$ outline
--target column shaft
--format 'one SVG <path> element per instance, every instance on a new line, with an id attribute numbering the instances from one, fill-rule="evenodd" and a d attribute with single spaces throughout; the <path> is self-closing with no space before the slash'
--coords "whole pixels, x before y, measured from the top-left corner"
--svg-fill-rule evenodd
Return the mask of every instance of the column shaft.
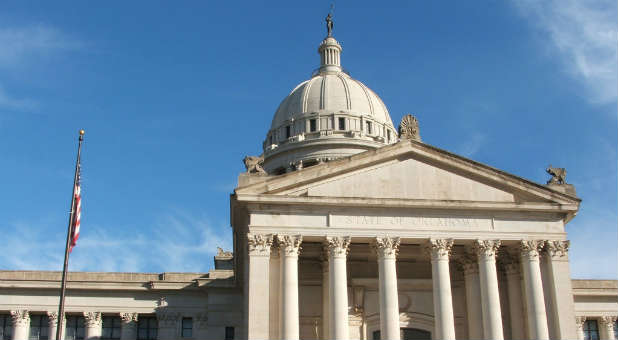
<path id="1" fill-rule="evenodd" d="M 432 337 L 435 339 L 455 340 L 454 318 L 450 278 L 449 263 L 450 252 L 453 244 L 453 239 L 431 239 L 429 246 L 431 256 L 432 270 L 433 292 L 434 315 L 435 321 L 435 333 Z"/>
<path id="2" fill-rule="evenodd" d="M 248 234 L 248 259 L 246 275 L 247 293 L 247 328 L 246 330 L 248 339 L 266 339 L 270 338 L 269 329 L 269 271 L 270 252 L 272 244 L 272 235 L 256 234 Z"/>
<path id="3" fill-rule="evenodd" d="M 557 339 L 574 339 L 577 335 L 577 330 L 576 325 L 571 321 L 575 318 L 573 296 L 568 256 L 569 241 L 548 241 L 546 245 L 546 256 L 548 273 L 550 298 L 553 314 L 553 332 Z"/>
<path id="4" fill-rule="evenodd" d="M 466 294 L 466 306 L 468 325 L 468 338 L 471 340 L 478 340 L 483 339 L 482 314 L 481 297 L 479 276 L 478 261 L 476 256 L 467 256 L 463 263 L 464 275 Z"/>
<path id="5" fill-rule="evenodd" d="M 329 325 L 329 338 L 333 340 L 349 340 L 348 308 L 347 283 L 347 271 L 346 266 L 347 254 L 350 241 L 350 237 L 327 237 L 327 244 L 329 252 L 329 316 L 330 320 Z"/>
<path id="6" fill-rule="evenodd" d="M 329 291 L 329 267 L 328 254 L 326 254 L 326 258 L 322 260 L 322 339 L 327 340 L 329 339 Z"/>
<path id="7" fill-rule="evenodd" d="M 400 242 L 400 238 L 378 237 L 376 240 L 376 247 L 379 271 L 379 294 L 380 316 L 380 328 L 382 340 L 400 340 L 399 312 L 396 264 L 396 257 Z"/>
<path id="8" fill-rule="evenodd" d="M 539 252 L 543 245 L 543 241 L 522 241 L 521 246 L 522 267 L 523 273 L 526 298 L 528 324 L 528 337 L 531 339 L 541 339 L 539 340 L 549 339 L 548 327 L 545 306 L 541 276 L 539 258 Z"/>
<path id="9" fill-rule="evenodd" d="M 299 308 L 298 285 L 298 256 L 302 239 L 300 235 L 295 236 L 287 235 L 276 235 L 280 249 L 281 273 L 280 271 L 281 279 L 281 320 L 280 335 L 282 339 L 289 340 L 299 340 Z"/>
<path id="10" fill-rule="evenodd" d="M 614 332 L 614 325 L 617 319 L 617 316 L 603 316 L 600 320 L 600 339 L 603 340 L 611 340 L 615 339 Z"/>
<path id="11" fill-rule="evenodd" d="M 483 331 L 485 339 L 496 339 L 500 340 L 504 338 L 503 331 L 497 273 L 495 257 L 500 244 L 500 240 L 477 240 L 475 244 L 479 263 L 480 286 L 483 315 Z"/>
<path id="12" fill-rule="evenodd" d="M 48 340 L 56 340 L 56 335 L 58 324 L 58 313 L 56 312 L 52 312 L 48 311 L 47 313 L 48 319 Z"/>
<path id="13" fill-rule="evenodd" d="M 28 338 L 30 318 L 28 310 L 14 310 L 10 311 L 12 324 L 13 325 L 12 340 L 27 340 Z"/>
<path id="14" fill-rule="evenodd" d="M 577 339 L 582 340 L 584 340 L 585 336 L 583 328 L 584 328 L 584 324 L 586 320 L 586 317 L 582 316 L 577 316 L 575 320 L 576 320 L 577 338 Z"/>
<path id="15" fill-rule="evenodd" d="M 520 266 L 519 262 L 510 257 L 513 261 L 505 264 L 505 268 L 507 276 L 507 286 L 509 305 L 509 310 L 511 325 L 511 339 L 525 339 L 525 328 L 523 311 L 522 294 L 521 287 Z"/>

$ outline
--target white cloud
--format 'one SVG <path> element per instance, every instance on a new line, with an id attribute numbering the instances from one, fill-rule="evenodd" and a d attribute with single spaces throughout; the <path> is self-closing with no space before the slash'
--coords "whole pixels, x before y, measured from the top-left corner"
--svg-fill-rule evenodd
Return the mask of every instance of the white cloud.
<path id="1" fill-rule="evenodd" d="M 5 90 L 0 84 L 0 108 L 4 108 L 14 110 L 27 110 L 35 108 L 38 104 L 36 102 L 30 99 L 24 99 L 16 98 L 5 91 Z"/>
<path id="2" fill-rule="evenodd" d="M 586 90 L 589 101 L 602 104 L 616 102 L 618 94 L 618 31 L 616 23 L 616 2 L 609 0 L 548 0 L 544 1 L 530 0 L 514 0 L 515 5 L 528 20 L 544 33 L 551 47 L 550 54 L 556 54 L 564 65 L 569 73 L 581 81 Z"/>
<path id="3" fill-rule="evenodd" d="M 457 149 L 456 153 L 461 155 L 467 158 L 473 157 L 481 148 L 485 143 L 485 135 L 478 133 L 474 133 L 461 143 Z"/>
<path id="4" fill-rule="evenodd" d="M 38 24 L 38 25 L 22 27 L 0 27 L 0 57 L 0 67 L 9 67 L 27 62 L 30 57 L 45 55 L 61 50 L 66 50 L 80 48 L 82 44 L 68 36 L 56 28 L 46 25 Z"/>
<path id="5" fill-rule="evenodd" d="M 150 228 L 137 228 L 133 226 L 112 229 L 101 226 L 83 224 L 81 236 L 70 257 L 70 271 L 142 272 L 161 272 L 165 271 L 182 272 L 204 272 L 212 268 L 216 246 L 231 250 L 232 242 L 232 229 L 225 225 L 215 225 L 207 217 L 196 217 L 181 211 L 175 211 L 160 216 L 158 221 Z M 64 252 L 65 235 L 61 232 L 51 235 L 45 235 L 42 231 L 46 227 L 45 223 L 36 223 L 37 227 L 23 223 L 15 223 L 5 228 L 0 228 L 7 230 L 6 246 L 13 251 L 0 252 L 0 263 L 4 269 L 19 270 L 61 270 Z"/>

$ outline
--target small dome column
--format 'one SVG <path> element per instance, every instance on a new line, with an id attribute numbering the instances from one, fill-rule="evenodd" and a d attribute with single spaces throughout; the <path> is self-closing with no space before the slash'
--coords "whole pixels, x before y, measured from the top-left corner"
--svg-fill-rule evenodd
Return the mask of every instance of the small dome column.
<path id="1" fill-rule="evenodd" d="M 340 56 L 342 48 L 339 44 L 333 37 L 329 36 L 323 40 L 318 49 L 318 53 L 320 54 L 320 72 L 342 72 Z"/>

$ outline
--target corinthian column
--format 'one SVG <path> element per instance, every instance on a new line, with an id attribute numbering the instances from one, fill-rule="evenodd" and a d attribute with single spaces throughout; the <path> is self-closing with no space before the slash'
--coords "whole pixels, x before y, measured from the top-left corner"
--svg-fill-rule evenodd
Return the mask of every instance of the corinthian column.
<path id="1" fill-rule="evenodd" d="M 572 321 L 574 317 L 574 304 L 573 300 L 571 279 L 568 256 L 569 241 L 546 241 L 545 256 L 548 271 L 549 291 L 553 317 L 552 333 L 558 339 L 574 339 L 577 335 L 577 330 Z"/>
<path id="2" fill-rule="evenodd" d="M 328 259 L 329 255 L 327 250 L 323 251 L 321 256 L 322 278 L 322 339 L 327 340 L 329 339 L 329 307 L 329 263 Z"/>
<path id="3" fill-rule="evenodd" d="M 428 248 L 431 256 L 433 289 L 433 297 L 435 324 L 435 339 L 455 340 L 455 336 L 454 317 L 452 299 L 449 265 L 449 257 L 453 243 L 453 239 L 430 239 Z"/>
<path id="4" fill-rule="evenodd" d="M 523 310 L 520 268 L 520 263 L 518 259 L 511 254 L 506 254 L 504 258 L 504 267 L 507 279 L 507 286 L 509 305 L 509 311 L 511 326 L 511 339 L 525 339 L 525 328 Z"/>
<path id="5" fill-rule="evenodd" d="M 577 339 L 582 340 L 584 340 L 585 336 L 584 331 L 584 324 L 586 320 L 586 317 L 584 316 L 577 316 L 575 319 L 576 326 L 577 332 Z"/>
<path id="6" fill-rule="evenodd" d="M 601 331 L 600 338 L 603 339 L 607 339 L 609 340 L 614 339 L 614 325 L 617 319 L 617 316 L 603 316 L 600 320 Z"/>
<path id="7" fill-rule="evenodd" d="M 471 340 L 478 340 L 483 339 L 482 312 L 478 261 L 477 257 L 467 254 L 465 258 L 461 261 L 464 273 L 466 296 L 466 302 L 468 326 L 468 338 Z"/>
<path id="8" fill-rule="evenodd" d="M 478 257 L 479 264 L 480 284 L 482 306 L 484 339 L 496 339 L 500 340 L 504 338 L 503 332 L 497 274 L 496 265 L 496 253 L 500 246 L 500 240 L 476 240 L 474 248 Z"/>
<path id="9" fill-rule="evenodd" d="M 520 244 L 521 248 L 521 257 L 526 297 L 528 324 L 528 337 L 531 339 L 537 339 L 542 340 L 549 339 L 548 327 L 545 306 L 542 283 L 539 259 L 539 252 L 543 246 L 544 241 L 528 240 L 522 240 Z"/>
<path id="10" fill-rule="evenodd" d="M 348 310 L 347 279 L 346 260 L 350 242 L 350 237 L 327 237 L 327 244 L 329 255 L 329 316 L 330 320 L 329 325 L 329 338 L 333 340 L 349 340 Z"/>
<path id="11" fill-rule="evenodd" d="M 380 316 L 380 329 L 381 339 L 386 340 L 400 340 L 399 313 L 396 265 L 396 258 L 400 242 L 399 238 L 392 238 L 388 237 L 377 237 L 375 241 L 379 271 L 379 294 Z"/>
<path id="12" fill-rule="evenodd" d="M 84 312 L 85 332 L 85 338 L 88 340 L 94 339 L 93 340 L 100 338 L 102 333 L 102 320 L 100 312 Z"/>
<path id="13" fill-rule="evenodd" d="M 269 301 L 269 271 L 270 253 L 273 240 L 272 235 L 258 234 L 252 234 L 247 234 L 248 250 L 248 262 L 246 275 L 247 309 L 247 335 L 249 339 L 269 339 Z"/>
<path id="14" fill-rule="evenodd" d="M 47 312 L 48 320 L 48 339 L 51 340 L 56 340 L 56 335 L 58 324 L 58 313 L 56 312 L 49 311 Z"/>
<path id="15" fill-rule="evenodd" d="M 12 336 L 12 340 L 28 340 L 29 326 L 30 318 L 28 310 L 12 310 L 10 312 L 13 329 Z"/>
<path id="16" fill-rule="evenodd" d="M 120 313 L 121 321 L 121 331 L 120 340 L 135 340 L 137 337 L 137 329 L 138 313 Z"/>
<path id="17" fill-rule="evenodd" d="M 280 335 L 282 339 L 289 340 L 299 340 L 299 308 L 298 285 L 298 257 L 302 240 L 302 235 L 276 235 L 280 250 L 281 272 L 281 295 L 282 299 L 281 304 L 281 316 Z"/>

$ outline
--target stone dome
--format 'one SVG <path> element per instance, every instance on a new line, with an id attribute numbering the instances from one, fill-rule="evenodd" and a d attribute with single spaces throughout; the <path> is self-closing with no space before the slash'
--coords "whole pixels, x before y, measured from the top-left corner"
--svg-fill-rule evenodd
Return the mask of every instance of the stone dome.
<path id="1" fill-rule="evenodd" d="M 325 161 L 347 156 L 396 142 L 397 134 L 385 104 L 374 92 L 361 82 L 352 78 L 342 68 L 340 62 L 341 46 L 331 35 L 323 40 L 318 49 L 321 59 L 321 65 L 311 78 L 297 85 L 280 104 L 273 118 L 270 129 L 264 142 L 264 168 L 268 173 L 275 174 L 296 170 Z"/>

